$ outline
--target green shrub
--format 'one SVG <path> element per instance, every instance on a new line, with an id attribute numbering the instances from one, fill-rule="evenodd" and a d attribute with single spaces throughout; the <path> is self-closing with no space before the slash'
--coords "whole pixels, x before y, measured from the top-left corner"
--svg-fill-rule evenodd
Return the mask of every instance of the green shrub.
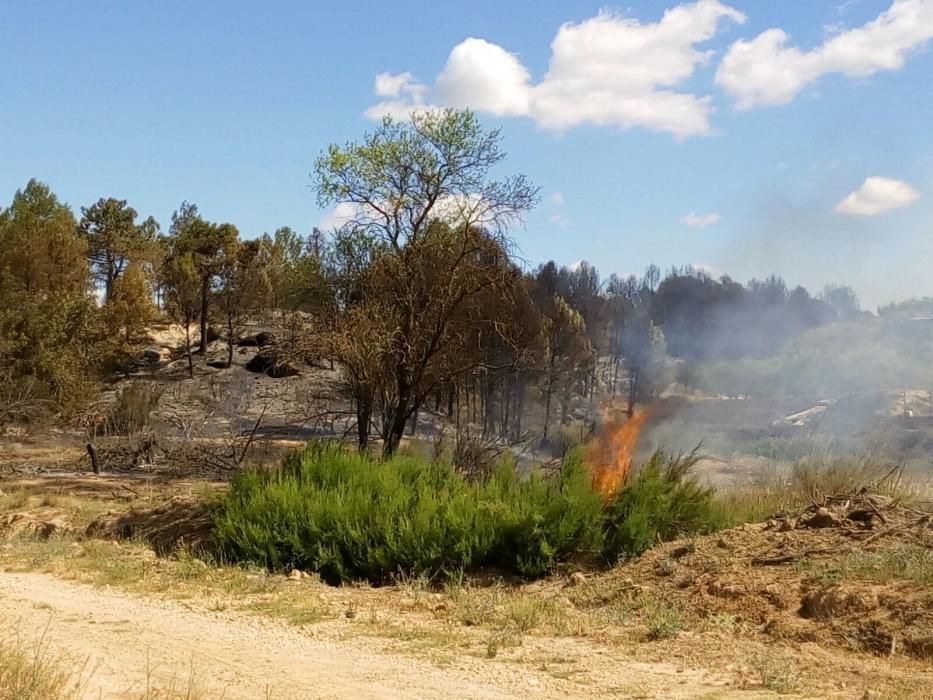
<path id="1" fill-rule="evenodd" d="M 713 528 L 711 493 L 685 477 L 695 458 L 666 460 L 660 452 L 643 468 L 638 477 L 607 504 L 592 488 L 590 475 L 577 451 L 567 456 L 559 472 L 548 476 L 535 473 L 526 478 L 518 475 L 510 459 L 503 459 L 485 480 L 466 480 L 447 464 L 431 463 L 417 457 L 398 455 L 383 463 L 334 445 L 312 444 L 302 452 L 291 456 L 275 471 L 248 470 L 237 475 L 226 498 L 214 509 L 215 537 L 223 558 L 260 565 L 276 570 L 314 570 L 330 583 L 362 578 L 379 583 L 399 574 L 433 577 L 490 567 L 525 578 L 541 577 L 563 561 L 589 562 L 637 555 L 658 539 Z"/>
<path id="2" fill-rule="evenodd" d="M 659 449 L 644 465 L 633 482 L 627 485 L 607 504 L 606 515 L 604 554 L 610 562 L 623 558 L 637 556 L 659 541 L 673 539 L 680 536 L 710 532 L 722 527 L 725 523 L 721 510 L 713 500 L 713 489 L 700 485 L 689 472 L 699 459 L 697 452 L 669 458 Z"/>
<path id="3" fill-rule="evenodd" d="M 384 463 L 332 446 L 314 445 L 291 457 L 275 472 L 246 471 L 235 477 L 229 495 L 215 513 L 216 537 L 223 554 L 231 559 L 259 564 L 278 570 L 296 568 L 318 571 L 326 581 L 337 582 L 355 578 L 382 581 L 400 572 L 433 575 L 494 565 L 525 577 L 541 576 L 561 561 L 583 552 L 599 551 L 601 505 L 598 496 L 592 492 L 581 463 L 571 461 L 556 477 L 520 480 L 506 460 L 487 481 L 471 483 L 458 476 L 450 466 L 399 455 Z"/>

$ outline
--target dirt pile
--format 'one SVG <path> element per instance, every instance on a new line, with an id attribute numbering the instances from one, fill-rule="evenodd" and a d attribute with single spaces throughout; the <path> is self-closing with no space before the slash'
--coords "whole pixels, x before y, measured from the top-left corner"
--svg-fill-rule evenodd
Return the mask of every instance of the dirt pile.
<path id="1" fill-rule="evenodd" d="M 612 574 L 626 587 L 659 599 L 697 620 L 728 618 L 753 632 L 794 641 L 836 645 L 883 655 L 905 654 L 915 658 L 933 658 L 933 513 L 877 495 L 860 493 L 825 498 L 800 512 L 776 517 L 762 524 L 747 525 L 708 536 L 657 546 L 635 561 L 617 568 Z"/>
<path id="2" fill-rule="evenodd" d="M 0 515 L 0 537 L 11 538 L 20 534 L 26 534 L 41 540 L 46 540 L 54 536 L 61 536 L 73 534 L 75 530 L 66 513 L 58 508 L 41 506 L 30 510 L 7 513 Z"/>
<path id="3" fill-rule="evenodd" d="M 213 526 L 208 507 L 201 500 L 192 498 L 174 498 L 166 503 L 151 509 L 134 509 L 128 512 L 108 513 L 91 522 L 86 529 L 86 536 L 107 539 L 139 539 L 149 542 L 158 554 L 170 554 L 182 545 L 195 551 L 205 545 L 211 534 Z"/>

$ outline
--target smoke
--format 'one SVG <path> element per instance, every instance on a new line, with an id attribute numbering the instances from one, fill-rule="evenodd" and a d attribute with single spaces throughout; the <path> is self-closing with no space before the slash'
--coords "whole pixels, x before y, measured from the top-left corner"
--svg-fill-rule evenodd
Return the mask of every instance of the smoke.
<path id="1" fill-rule="evenodd" d="M 739 211 L 737 218 L 744 223 L 718 255 L 714 265 L 742 280 L 776 274 L 784 277 L 791 286 L 801 284 L 811 289 L 820 289 L 825 283 L 838 282 L 852 286 L 868 310 L 899 299 L 933 295 L 933 278 L 927 272 L 927 262 L 933 254 L 933 202 L 927 193 L 933 192 L 933 172 L 914 185 L 921 197 L 907 207 L 873 216 L 854 217 L 836 212 L 831 204 L 852 188 L 851 178 L 845 168 L 834 168 L 821 185 L 805 195 L 772 192 L 751 198 Z"/>

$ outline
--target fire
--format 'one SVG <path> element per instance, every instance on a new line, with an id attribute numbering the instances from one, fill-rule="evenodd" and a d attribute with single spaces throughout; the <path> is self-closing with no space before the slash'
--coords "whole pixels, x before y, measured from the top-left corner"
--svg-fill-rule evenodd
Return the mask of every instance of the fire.
<path id="1" fill-rule="evenodd" d="M 632 463 L 633 454 L 642 427 L 648 417 L 648 412 L 644 410 L 636 410 L 630 419 L 616 417 L 606 422 L 597 441 L 590 446 L 588 458 L 593 472 L 593 487 L 607 498 L 611 497 L 625 482 Z"/>

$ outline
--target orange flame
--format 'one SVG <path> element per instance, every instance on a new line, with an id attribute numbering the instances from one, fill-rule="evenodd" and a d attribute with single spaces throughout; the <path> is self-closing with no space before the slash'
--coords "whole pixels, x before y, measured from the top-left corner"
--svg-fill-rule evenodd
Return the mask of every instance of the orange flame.
<path id="1" fill-rule="evenodd" d="M 632 465 L 632 459 L 642 426 L 648 417 L 648 412 L 644 410 L 636 410 L 631 418 L 624 419 L 615 418 L 606 422 L 597 441 L 589 447 L 589 461 L 593 475 L 593 487 L 608 499 L 617 492 L 625 482 Z"/>

